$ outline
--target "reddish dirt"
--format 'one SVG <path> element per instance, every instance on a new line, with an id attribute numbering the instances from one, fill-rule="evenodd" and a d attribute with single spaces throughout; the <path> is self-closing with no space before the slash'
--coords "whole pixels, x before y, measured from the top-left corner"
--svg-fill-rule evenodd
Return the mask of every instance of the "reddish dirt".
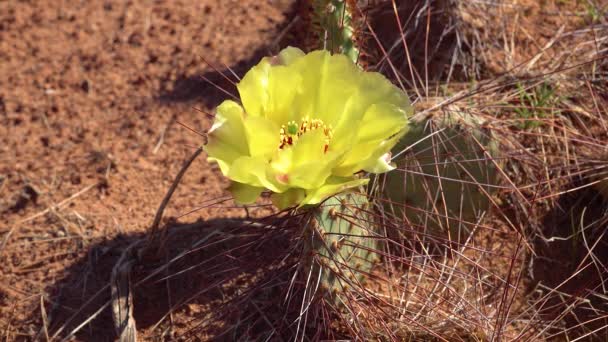
<path id="1" fill-rule="evenodd" d="M 595 40 L 595 32 L 588 32 L 583 29 L 593 23 L 587 12 L 589 8 L 587 3 L 576 1 L 552 1 L 519 0 L 497 6 L 492 3 L 462 2 L 463 7 L 461 19 L 464 30 L 475 32 L 468 44 L 474 52 L 470 53 L 485 64 L 476 72 L 481 72 L 486 77 L 507 72 L 518 75 L 533 75 L 546 72 L 565 65 L 574 65 L 581 61 L 586 61 L 590 59 L 586 54 L 593 51 L 593 48 L 578 46 L 582 42 Z M 578 34 L 562 34 L 576 32 Z"/>
<path id="2" fill-rule="evenodd" d="M 179 125 L 177 121 L 203 132 L 210 124 L 210 119 L 193 107 L 209 112 L 227 95 L 202 80 L 202 75 L 232 91 L 231 85 L 203 61 L 202 57 L 221 69 L 231 66 L 238 74 L 274 50 L 272 44 L 290 18 L 291 1 L 169 1 L 141 2 L 108 0 L 72 3 L 27 1 L 0 1 L 0 333 L 5 340 L 20 340 L 44 335 L 43 326 L 61 327 L 60 315 L 52 315 L 54 309 L 71 305 L 59 301 L 63 279 L 76 279 L 84 297 L 97 285 L 86 282 L 103 281 L 106 276 L 88 277 L 69 274 L 74 265 L 85 265 L 113 247 L 90 247 L 104 241 L 129 241 L 146 231 L 161 200 L 184 161 L 202 141 L 201 137 Z M 225 196 L 227 183 L 217 170 L 201 156 L 192 164 L 165 215 L 175 217 L 205 205 L 205 201 Z M 221 205 L 208 206 L 179 220 L 187 222 L 208 218 L 245 215 L 229 201 Z M 111 327 L 105 336 L 84 334 L 83 340 L 112 340 Z M 69 313 L 77 307 L 67 307 Z"/>

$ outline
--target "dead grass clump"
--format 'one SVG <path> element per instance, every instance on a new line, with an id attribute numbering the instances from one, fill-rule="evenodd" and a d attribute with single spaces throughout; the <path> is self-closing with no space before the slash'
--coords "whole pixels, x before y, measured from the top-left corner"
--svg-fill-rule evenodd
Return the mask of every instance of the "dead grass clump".
<path id="1" fill-rule="evenodd" d="M 459 32 L 462 40 L 475 58 L 473 64 L 465 65 L 472 78 L 486 78 L 507 73 L 520 77 L 543 74 L 592 60 L 605 53 L 606 35 L 605 18 L 591 15 L 605 11 L 600 4 L 590 1 L 539 1 L 517 0 L 505 2 L 458 1 Z M 559 71 L 560 76 L 566 75 L 565 71 Z"/>

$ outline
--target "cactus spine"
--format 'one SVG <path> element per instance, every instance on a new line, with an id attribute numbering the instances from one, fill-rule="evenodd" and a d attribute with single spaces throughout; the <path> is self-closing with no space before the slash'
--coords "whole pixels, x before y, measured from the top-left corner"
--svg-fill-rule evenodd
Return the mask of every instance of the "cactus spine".
<path id="1" fill-rule="evenodd" d="M 448 111 L 447 116 L 426 118 L 418 122 L 412 122 L 408 133 L 394 149 L 395 154 L 407 149 L 407 152 L 396 160 L 399 169 L 388 173 L 384 178 L 383 193 L 387 199 L 385 207 L 399 220 L 407 220 L 417 232 L 422 230 L 428 234 L 445 237 L 447 232 L 449 238 L 458 241 L 465 238 L 481 213 L 490 207 L 490 195 L 495 191 L 498 180 L 496 164 L 492 159 L 498 156 L 498 145 L 489 132 L 484 132 L 481 122 L 477 117 L 459 112 Z"/>
<path id="2" fill-rule="evenodd" d="M 344 193 L 333 196 L 317 207 L 306 209 L 303 238 L 303 273 L 306 278 L 311 280 L 307 286 L 310 290 L 321 289 L 321 291 L 309 291 L 309 299 L 317 293 L 339 305 L 342 300 L 342 294 L 350 288 L 360 286 L 365 279 L 365 274 L 369 273 L 374 263 L 380 259 L 376 252 L 378 245 L 373 223 L 369 214 L 370 206 L 364 190 L 359 193 Z M 359 56 L 359 50 L 354 39 L 352 4 L 343 0 L 313 0 L 313 21 L 320 30 L 319 34 L 321 47 L 336 53 L 344 54 L 356 63 Z"/>
<path id="3" fill-rule="evenodd" d="M 364 275 L 368 273 L 377 259 L 377 237 L 371 228 L 374 224 L 370 222 L 369 205 L 366 195 L 357 193 L 345 193 L 330 198 L 318 207 L 308 211 L 306 218 L 306 225 L 304 233 L 304 253 L 306 260 L 304 264 L 306 277 L 311 279 L 312 289 L 318 287 L 323 295 L 334 299 L 334 301 L 339 302 L 340 295 L 350 288 L 359 286 L 364 279 Z"/>
<path id="4" fill-rule="evenodd" d="M 336 53 L 341 53 L 347 56 L 356 63 L 359 56 L 359 49 L 355 41 L 354 14 L 353 4 L 345 0 L 313 0 L 314 16 L 313 23 L 317 24 L 323 30 L 319 33 L 321 46 L 327 50 Z"/>

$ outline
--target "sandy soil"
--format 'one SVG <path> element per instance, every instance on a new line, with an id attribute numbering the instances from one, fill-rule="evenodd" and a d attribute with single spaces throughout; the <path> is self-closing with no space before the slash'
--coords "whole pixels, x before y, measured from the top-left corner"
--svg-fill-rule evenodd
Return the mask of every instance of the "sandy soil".
<path id="1" fill-rule="evenodd" d="M 201 137 L 179 125 L 178 121 L 201 132 L 209 127 L 209 119 L 195 108 L 210 112 L 226 95 L 204 81 L 201 75 L 232 91 L 232 86 L 204 62 L 203 57 L 222 70 L 229 66 L 241 73 L 274 48 L 270 46 L 286 23 L 292 5 L 290 1 L 88 1 L 82 2 L 0 1 L 0 334 L 9 341 L 37 336 L 44 320 L 51 327 L 61 326 L 59 311 L 73 312 L 75 308 L 58 301 L 71 268 L 96 255 L 108 251 L 90 246 L 124 237 L 125 241 L 144 232 L 151 222 L 157 207 L 182 163 L 202 141 Z M 225 196 L 226 180 L 201 157 L 193 163 L 167 212 L 167 216 L 178 216 L 205 205 L 205 201 Z M 203 208 L 181 219 L 186 222 L 221 216 L 244 215 L 243 210 L 226 203 Z M 70 289 L 86 296 L 95 279 L 82 276 Z M 113 333 L 110 329 L 106 336 L 85 334 L 84 340 L 110 340 Z"/>

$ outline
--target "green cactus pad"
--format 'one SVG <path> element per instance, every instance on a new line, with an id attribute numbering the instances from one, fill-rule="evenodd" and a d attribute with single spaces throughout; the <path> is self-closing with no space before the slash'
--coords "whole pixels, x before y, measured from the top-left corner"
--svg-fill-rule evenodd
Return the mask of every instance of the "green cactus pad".
<path id="1" fill-rule="evenodd" d="M 398 169 L 390 172 L 381 180 L 383 192 L 386 202 L 384 206 L 395 219 L 409 222 L 413 230 L 461 242 L 468 234 L 480 215 L 490 207 L 490 196 L 495 190 L 499 179 L 495 161 L 498 154 L 497 144 L 489 132 L 484 132 L 479 119 L 469 114 L 452 113 L 440 118 L 428 118 L 419 122 L 413 122 L 408 133 L 394 149 L 392 154 L 407 150 L 393 161 L 397 162 Z"/>
<path id="2" fill-rule="evenodd" d="M 306 261 L 303 265 L 306 274 L 304 276 L 311 279 L 310 287 L 319 289 L 318 293 L 338 301 L 339 295 L 351 288 L 359 286 L 365 280 L 365 275 L 369 273 L 374 263 L 380 259 L 376 252 L 378 247 L 378 237 L 374 232 L 367 198 L 364 194 L 350 193 L 343 193 L 335 196 L 327 200 L 317 208 L 309 210 L 307 214 L 304 235 L 304 256 Z"/>
<path id="3" fill-rule="evenodd" d="M 353 15 L 351 7 L 347 1 L 343 0 L 313 0 L 314 14 L 314 21 L 323 32 L 317 32 L 321 41 L 321 46 L 330 51 L 336 53 L 341 53 L 347 56 L 352 60 L 356 62 L 358 60 L 359 52 L 354 36 L 355 30 L 353 26 Z"/>

